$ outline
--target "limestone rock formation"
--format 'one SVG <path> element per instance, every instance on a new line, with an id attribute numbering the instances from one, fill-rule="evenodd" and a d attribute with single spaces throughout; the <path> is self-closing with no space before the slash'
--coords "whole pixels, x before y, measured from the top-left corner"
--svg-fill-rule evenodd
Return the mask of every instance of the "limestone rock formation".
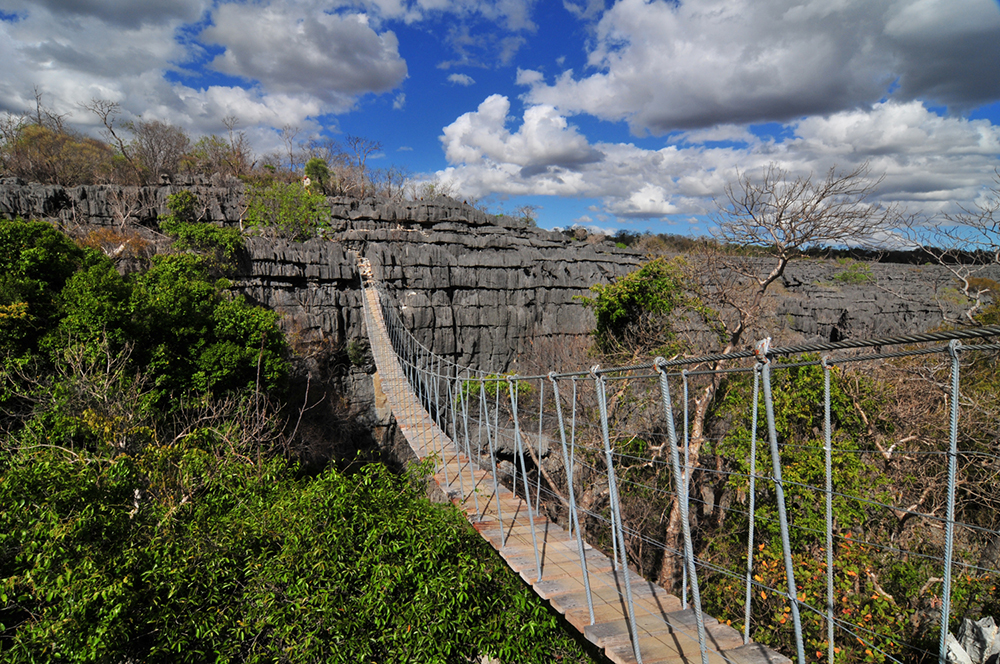
<path id="1" fill-rule="evenodd" d="M 251 236 L 236 287 L 255 301 L 283 312 L 289 332 L 343 346 L 364 336 L 355 254 L 364 254 L 403 310 L 404 321 L 423 344 L 461 364 L 482 368 L 528 372 L 538 368 L 522 358 L 544 356 L 557 369 L 577 368 L 586 363 L 584 352 L 594 319 L 576 298 L 594 284 L 606 282 L 635 269 L 644 259 L 638 252 L 616 248 L 610 241 L 579 242 L 554 232 L 531 228 L 519 220 L 488 214 L 447 197 L 398 204 L 331 197 L 332 227 L 322 238 L 300 243 Z M 932 328 L 963 313 L 952 276 L 941 267 L 894 264 L 872 264 L 861 276 L 834 260 L 794 260 L 770 298 L 769 310 L 775 337 L 793 341 L 832 340 L 913 333 Z M 207 223 L 238 224 L 244 209 L 242 182 L 176 178 L 172 184 L 145 188 L 106 186 L 57 187 L 27 184 L 14 178 L 0 180 L 0 215 L 48 219 L 71 231 L 87 226 L 112 226 L 124 219 L 154 229 L 157 216 L 167 213 L 167 197 L 184 189 L 191 189 L 203 203 L 200 213 Z"/>

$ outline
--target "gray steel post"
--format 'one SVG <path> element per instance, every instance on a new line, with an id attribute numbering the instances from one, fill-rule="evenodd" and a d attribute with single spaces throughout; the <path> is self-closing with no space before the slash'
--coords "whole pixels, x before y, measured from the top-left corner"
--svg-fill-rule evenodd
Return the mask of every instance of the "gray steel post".
<path id="1" fill-rule="evenodd" d="M 582 530 L 579 525 L 579 518 L 575 499 L 574 482 L 567 446 L 564 423 L 558 386 L 554 372 L 550 372 L 549 377 L 552 384 L 563 455 L 564 467 L 567 471 L 567 481 L 570 506 L 570 515 L 569 522 L 571 534 L 576 521 L 576 538 L 578 551 L 585 588 L 590 621 L 591 625 L 595 624 L 595 618 L 588 571 L 582 537 Z"/>
<path id="2" fill-rule="evenodd" d="M 749 483 L 748 492 L 748 542 L 744 628 L 744 643 L 750 643 L 751 596 L 755 530 L 755 493 L 756 471 L 756 449 L 759 406 L 759 390 L 760 368 L 758 364 L 754 369 L 754 377 L 750 455 Z"/>
<path id="3" fill-rule="evenodd" d="M 787 592 L 790 603 L 799 664 L 806 664 L 799 609 L 799 605 L 792 561 L 786 505 L 782 478 L 780 452 L 778 446 L 771 389 L 770 370 L 770 362 L 767 356 L 770 342 L 769 338 L 761 341 L 759 345 L 758 357 L 762 359 L 762 381 L 768 427 L 774 482 L 777 503 L 787 585 Z"/>
<path id="4" fill-rule="evenodd" d="M 517 389 L 515 378 L 508 376 L 507 381 L 510 394 L 514 429 L 515 444 L 521 466 L 525 497 L 532 539 L 533 548 L 536 561 L 537 581 L 541 580 L 542 571 L 540 557 L 535 529 L 533 509 L 532 509 L 523 448 L 523 443 L 520 431 L 517 404 Z"/>
<path id="5" fill-rule="evenodd" d="M 625 582 L 626 596 L 633 649 L 637 664 L 642 664 L 632 591 L 622 524 L 618 491 L 613 462 L 613 455 L 610 440 L 604 377 L 598 373 L 598 367 L 594 366 L 591 371 L 595 381 L 601 422 L 602 435 L 608 472 L 609 494 L 612 506 L 612 513 L 615 518 L 613 532 L 617 531 L 618 544 L 621 550 L 620 556 L 621 564 L 618 568 Z"/>
<path id="6" fill-rule="evenodd" d="M 826 617 L 828 646 L 827 651 L 827 659 L 832 664 L 834 660 L 834 592 L 833 565 L 833 513 L 832 498 L 833 494 L 832 475 L 832 434 L 830 385 L 831 371 L 828 357 L 824 356 L 821 361 L 824 375 L 824 431 L 826 514 L 826 552 L 827 574 L 827 613 Z"/>
<path id="7" fill-rule="evenodd" d="M 948 462 L 946 522 L 940 636 L 939 645 L 939 664 L 945 664 L 947 657 L 947 637 L 949 630 L 951 594 L 951 575 L 953 559 L 953 548 L 955 517 L 955 503 L 957 460 L 957 442 L 960 390 L 960 366 L 958 352 L 962 345 L 958 340 L 952 340 L 948 346 L 951 359 L 951 379 Z"/>
<path id="8" fill-rule="evenodd" d="M 667 374 L 664 365 L 665 359 L 659 356 L 653 363 L 658 374 L 662 401 L 667 427 L 675 485 L 681 512 L 681 518 L 684 541 L 684 558 L 690 581 L 698 634 L 699 646 L 702 664 L 708 664 L 707 642 L 694 554 L 690 525 L 688 497 L 681 468 L 677 437 Z"/>

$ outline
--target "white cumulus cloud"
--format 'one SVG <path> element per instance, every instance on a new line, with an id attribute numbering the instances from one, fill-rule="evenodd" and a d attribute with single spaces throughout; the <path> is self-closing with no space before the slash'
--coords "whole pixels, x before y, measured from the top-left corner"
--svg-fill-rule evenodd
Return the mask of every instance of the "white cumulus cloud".
<path id="1" fill-rule="evenodd" d="M 474 79 L 468 75 L 459 73 L 455 73 L 448 76 L 447 79 L 452 84 L 469 87 L 475 83 Z"/>
<path id="2" fill-rule="evenodd" d="M 715 210 L 714 200 L 725 196 L 725 185 L 735 179 L 737 169 L 752 176 L 772 162 L 796 176 L 823 176 L 831 168 L 846 170 L 869 161 L 873 173 L 885 176 L 878 190 L 882 201 L 901 201 L 914 212 L 954 211 L 959 204 L 970 205 L 990 181 L 1000 150 L 1000 128 L 986 121 L 944 116 L 927 109 L 921 102 L 881 102 L 868 108 L 805 118 L 785 126 L 790 137 L 780 141 L 753 136 L 746 127 L 679 135 L 677 143 L 653 150 L 626 143 L 597 142 L 592 144 L 550 105 L 527 106 L 518 127 L 512 131 L 509 100 L 496 94 L 486 99 L 475 112 L 464 114 L 445 129 L 443 139 L 450 167 L 438 173 L 465 196 L 482 197 L 493 193 L 505 195 L 551 195 L 603 199 L 602 211 L 623 218 L 651 219 L 679 215 L 701 215 Z"/>
<path id="3" fill-rule="evenodd" d="M 476 111 L 465 113 L 444 129 L 442 138 L 446 157 L 450 163 L 468 163 L 487 160 L 497 163 L 519 166 L 525 174 L 544 172 L 550 167 L 573 168 L 600 160 L 603 156 L 590 145 L 583 136 L 549 105 L 532 106 L 525 111 L 521 127 L 513 134 L 506 128 L 510 103 L 506 96 L 492 95 L 481 103 Z"/>
<path id="4" fill-rule="evenodd" d="M 686 0 L 677 3 L 620 0 L 600 18 L 588 63 L 595 71 L 582 76 L 567 70 L 550 83 L 523 77 L 529 103 L 550 104 L 567 113 L 588 113 L 604 119 L 628 121 L 635 132 L 660 134 L 673 130 L 767 121 L 792 121 L 802 116 L 834 113 L 875 104 L 896 86 L 893 97 L 902 101 L 924 98 L 961 109 L 995 99 L 1000 89 L 1000 8 L 994 0 Z"/>
<path id="5" fill-rule="evenodd" d="M 377 34 L 363 14 L 315 14 L 307 18 L 288 6 L 276 4 L 265 8 L 251 7 L 241 4 L 227 4 L 219 7 L 214 14 L 215 25 L 205 29 L 200 36 L 206 43 L 222 45 L 226 50 L 213 61 L 212 66 L 222 72 L 256 82 L 268 93 L 306 94 L 320 97 L 338 112 L 351 107 L 356 96 L 368 92 L 385 92 L 397 86 L 407 75 L 407 65 L 399 55 L 397 37 L 390 30 Z"/>

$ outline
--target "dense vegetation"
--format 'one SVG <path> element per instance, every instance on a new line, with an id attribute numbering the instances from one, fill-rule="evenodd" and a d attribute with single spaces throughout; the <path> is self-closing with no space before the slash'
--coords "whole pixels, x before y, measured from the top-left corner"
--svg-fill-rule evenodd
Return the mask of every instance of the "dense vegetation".
<path id="1" fill-rule="evenodd" d="M 833 506 L 836 615 L 865 641 L 837 629 L 837 661 L 920 661 L 936 659 L 942 547 L 940 528 L 916 514 L 943 514 L 947 406 L 938 386 L 948 384 L 948 364 L 933 356 L 831 369 L 832 464 L 835 481 Z M 706 404 L 702 439 L 690 438 L 696 554 L 703 560 L 701 594 L 708 612 L 742 630 L 747 549 L 752 391 L 753 377 L 746 374 L 723 375 L 690 377 L 691 413 Z M 1000 468 L 995 452 L 1000 436 L 996 353 L 963 355 L 959 474 L 957 560 L 966 567 L 952 577 L 952 631 L 961 619 L 1000 614 L 997 578 L 998 512 L 995 479 Z M 796 366 L 794 362 L 819 360 L 815 357 L 788 358 L 793 367 L 773 372 L 772 392 L 800 600 L 823 608 L 826 594 L 823 409 L 823 372 L 819 366 Z M 695 281 L 699 273 L 683 261 L 658 258 L 613 283 L 593 288 L 587 303 L 596 313 L 595 350 L 608 366 L 630 359 L 689 352 L 675 323 L 687 317 L 708 322 L 699 342 L 713 339 L 712 321 L 723 315 L 725 301 Z M 645 546 L 634 544 L 635 562 L 643 573 L 668 585 L 679 584 L 678 568 L 650 542 L 670 542 L 674 484 L 664 463 L 663 423 L 637 405 L 649 398 L 618 386 L 609 416 L 618 430 L 629 433 L 616 442 L 622 480 L 629 488 L 622 500 L 623 519 Z M 778 589 L 785 587 L 785 573 L 761 396 L 755 461 L 757 475 L 751 637 L 793 656 L 795 651 L 790 602 Z M 802 615 L 807 657 L 826 658 L 826 624 L 823 614 L 805 611 Z M 973 316 L 977 324 L 995 324 L 1000 314 L 1000 300 L 995 299 Z M 873 279 L 865 264 L 846 262 L 845 281 L 867 282 Z M 763 314 L 754 325 L 768 324 Z"/>
<path id="2" fill-rule="evenodd" d="M 249 305 L 215 277 L 227 256 L 216 241 L 190 235 L 190 200 L 174 199 L 171 227 L 182 250 L 153 258 L 147 270 L 122 277 L 102 251 L 79 246 L 44 222 L 0 221 L 0 598 L 0 659 L 12 662 L 59 661 L 420 661 L 463 662 L 483 654 L 514 662 L 586 657 L 548 611 L 457 514 L 426 501 L 420 467 L 408 476 L 395 476 L 376 464 L 341 472 L 332 466 L 307 474 L 289 451 L 286 394 L 291 355 L 274 313 Z"/>
<path id="3" fill-rule="evenodd" d="M 340 140 L 301 137 L 303 132 L 287 126 L 279 133 L 284 150 L 257 155 L 234 117 L 222 118 L 225 134 L 213 134 L 193 140 L 183 128 L 157 120 L 122 120 L 119 104 L 97 98 L 85 107 L 104 124 L 103 140 L 85 136 L 66 124 L 64 116 L 44 106 L 41 94 L 36 95 L 36 112 L 29 114 L 0 116 L 0 176 L 17 176 L 27 181 L 68 186 L 91 184 L 143 185 L 157 183 L 162 175 L 186 174 L 237 178 L 250 183 L 299 182 L 306 167 L 314 194 L 401 199 L 406 192 L 407 176 L 399 167 L 371 168 L 367 161 L 382 149 L 379 142 L 349 135 Z"/>

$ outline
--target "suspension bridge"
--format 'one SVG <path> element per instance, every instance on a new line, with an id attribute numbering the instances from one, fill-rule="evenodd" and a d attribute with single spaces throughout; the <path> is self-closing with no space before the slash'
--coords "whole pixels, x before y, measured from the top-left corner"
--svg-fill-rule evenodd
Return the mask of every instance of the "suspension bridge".
<path id="1" fill-rule="evenodd" d="M 400 430 L 419 459 L 433 458 L 436 482 L 507 564 L 613 662 L 783 663 L 789 659 L 751 639 L 751 626 L 774 622 L 789 632 L 788 650 L 796 661 L 899 661 L 896 656 L 902 635 L 893 636 L 871 619 L 876 599 L 889 606 L 896 600 L 878 582 L 878 570 L 860 570 L 848 547 L 880 550 L 880 543 L 853 538 L 849 524 L 836 524 L 833 506 L 888 511 L 901 521 L 916 516 L 943 540 L 940 555 L 914 550 L 941 576 L 932 577 L 938 624 L 947 626 L 951 617 L 952 578 L 976 576 L 994 580 L 997 572 L 995 559 L 977 564 L 955 554 L 955 533 L 964 541 L 993 541 L 996 525 L 956 519 L 956 475 L 958 474 L 960 354 L 990 355 L 994 367 L 998 346 L 987 338 L 1000 335 L 1000 327 L 856 342 L 771 348 L 766 339 L 754 351 L 538 376 L 497 375 L 458 366 L 424 347 L 406 329 L 390 296 L 361 257 L 365 322 L 380 381 Z M 857 362 L 943 355 L 951 375 L 942 389 L 948 420 L 940 457 L 946 480 L 943 517 L 937 508 L 920 511 L 927 496 L 906 508 L 840 485 L 832 470 L 852 465 L 845 458 L 862 459 L 860 450 L 838 449 L 831 414 L 833 368 Z M 692 508 L 705 520 L 724 507 L 698 493 L 695 477 L 712 471 L 697 465 L 700 445 L 689 439 L 691 392 L 707 378 L 744 376 L 750 396 L 740 462 L 728 470 L 716 468 L 717 481 L 735 483 L 742 498 L 738 507 L 728 506 L 743 528 L 739 569 L 715 561 L 692 527 Z M 780 414 L 776 423 L 773 372 L 813 366 L 822 378 L 824 422 L 821 447 L 813 451 L 825 458 L 824 486 L 814 486 L 793 462 L 790 481 L 783 479 Z M 737 620 L 722 622 L 705 612 L 699 578 L 728 583 L 730 605 L 743 604 Z M 800 525 L 794 513 L 804 490 L 817 493 L 821 527 Z M 875 588 L 868 615 L 851 615 L 845 578 L 863 592 Z M 650 579 L 650 570 L 672 569 L 680 580 L 680 597 Z M 802 552 L 802 531 L 818 543 L 811 560 Z M 936 656 L 943 663 L 948 629 L 941 631 Z M 886 462 L 904 450 L 879 448 Z M 784 606 L 777 610 L 766 602 L 769 595 Z M 862 591 L 859 573 L 871 578 Z M 997 457 L 979 458 L 992 468 Z M 727 441 L 716 441 L 716 456 Z"/>

